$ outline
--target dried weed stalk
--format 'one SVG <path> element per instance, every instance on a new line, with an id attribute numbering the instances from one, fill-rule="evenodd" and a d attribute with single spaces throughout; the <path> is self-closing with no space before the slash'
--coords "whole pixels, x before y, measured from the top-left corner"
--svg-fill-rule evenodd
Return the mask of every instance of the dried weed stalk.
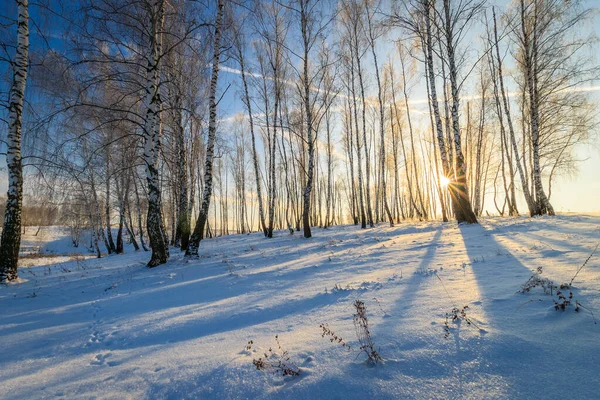
<path id="1" fill-rule="evenodd" d="M 291 359 L 288 352 L 282 348 L 277 335 L 275 337 L 278 349 L 274 350 L 270 347 L 268 351 L 262 354 L 264 356 L 253 360 L 253 363 L 257 370 L 271 373 L 275 375 L 288 376 L 300 376 L 300 369 Z M 253 342 L 249 340 L 246 350 L 250 350 Z"/>

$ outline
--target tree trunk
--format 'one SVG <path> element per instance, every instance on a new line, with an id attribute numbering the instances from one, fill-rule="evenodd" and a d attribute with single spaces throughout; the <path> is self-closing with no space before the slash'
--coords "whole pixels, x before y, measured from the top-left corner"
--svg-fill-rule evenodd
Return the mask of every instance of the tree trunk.
<path id="1" fill-rule="evenodd" d="M 204 231 L 208 217 L 208 214 L 213 187 L 213 174 L 214 148 L 216 136 L 217 122 L 217 103 L 216 96 L 220 64 L 221 48 L 222 28 L 225 0 L 218 0 L 217 9 L 217 14 L 215 22 L 215 29 L 213 51 L 212 73 L 210 86 L 209 103 L 209 116 L 208 137 L 206 151 L 204 178 L 204 185 L 201 208 L 199 214 L 188 248 L 185 254 L 186 257 L 198 257 L 198 251 L 200 242 L 204 235 Z"/>
<path id="2" fill-rule="evenodd" d="M 13 67 L 13 81 L 10 90 L 9 116 L 8 120 L 9 130 L 7 136 L 7 161 L 9 185 L 8 189 L 3 228 L 0 243 L 0 282 L 11 281 L 18 279 L 18 261 L 21 238 L 21 226 L 23 195 L 23 180 L 21 146 L 22 122 L 22 117 L 29 61 L 29 23 L 28 0 L 19 0 L 18 5 L 18 24 L 16 52 Z"/>
<path id="3" fill-rule="evenodd" d="M 300 2 L 301 12 L 301 28 L 304 48 L 303 67 L 303 73 L 304 105 L 307 131 L 308 159 L 307 178 L 303 198 L 303 221 L 304 237 L 309 239 L 312 235 L 311 232 L 309 216 L 311 205 L 311 193 L 313 184 L 315 143 L 315 139 L 313 139 L 313 118 L 310 97 L 310 93 L 308 63 L 309 40 L 307 31 L 309 22 L 306 8 L 307 4 L 303 1 Z"/>
<path id="4" fill-rule="evenodd" d="M 384 125 L 385 119 L 383 93 L 378 64 L 378 61 L 375 49 L 375 39 L 373 29 L 372 17 L 367 9 L 367 14 L 369 36 L 369 40 L 374 63 L 377 86 L 379 113 L 380 143 L 380 167 L 381 195 L 384 210 L 389 220 L 390 226 L 394 226 L 393 218 L 388 204 L 385 171 L 385 160 L 386 156 L 385 145 L 385 132 Z"/>
<path id="5" fill-rule="evenodd" d="M 365 176 L 366 180 L 365 193 L 365 198 L 368 223 L 370 227 L 374 227 L 372 209 L 370 195 L 370 161 L 366 131 L 366 102 L 363 77 L 362 76 L 361 58 L 359 53 L 358 38 L 355 25 L 354 39 L 355 49 L 354 53 L 356 60 L 358 79 L 361 92 L 362 112 L 362 127 L 363 145 L 365 156 Z"/>
<path id="6" fill-rule="evenodd" d="M 112 236 L 110 218 L 110 213 L 111 209 L 110 204 L 110 155 L 109 157 L 110 147 L 107 147 L 105 156 L 106 160 L 106 179 L 105 186 L 106 184 L 105 199 L 105 208 L 106 228 L 106 232 L 108 243 L 109 249 L 108 253 L 114 252 L 116 250 L 114 241 Z"/>
<path id="7" fill-rule="evenodd" d="M 236 35 L 234 39 L 236 42 L 236 46 L 238 54 L 238 60 L 240 65 L 241 75 L 244 91 L 244 104 L 248 113 L 251 137 L 252 153 L 253 166 L 256 184 L 257 197 L 259 212 L 259 220 L 263 232 L 266 237 L 267 231 L 265 220 L 263 204 L 262 187 L 260 176 L 260 171 L 256 146 L 256 142 L 254 124 L 252 109 L 245 69 L 245 59 L 240 38 Z"/>
<path id="8" fill-rule="evenodd" d="M 523 36 L 526 83 L 529 95 L 529 111 L 531 135 L 531 142 L 533 157 L 533 183 L 537 200 L 536 209 L 536 214 L 541 215 L 546 214 L 551 215 L 555 215 L 554 210 L 547 197 L 544 191 L 542 182 L 539 149 L 540 142 L 539 123 L 539 109 L 537 87 L 537 75 L 536 70 L 538 45 L 537 40 L 537 2 L 533 2 L 534 8 L 534 13 L 532 30 L 533 38 L 528 30 L 527 23 L 525 16 L 526 8 L 523 0 L 521 0 L 521 21 Z"/>
<path id="9" fill-rule="evenodd" d="M 143 132 L 144 142 L 143 158 L 146 165 L 146 176 L 148 188 L 148 211 L 146 225 L 152 253 L 151 258 L 147 265 L 151 268 L 166 263 L 169 256 L 168 243 L 162 216 L 162 200 L 160 188 L 158 165 L 160 153 L 161 115 L 160 117 L 161 101 L 159 86 L 159 64 L 162 48 L 161 37 L 164 9 L 164 0 L 154 0 L 152 4 L 152 19 L 151 24 L 150 51 L 146 73 L 147 80 L 146 91 L 146 103 L 147 107 Z"/>
<path id="10" fill-rule="evenodd" d="M 177 113 L 179 120 L 177 124 L 176 147 L 178 153 L 177 168 L 179 189 L 177 207 L 177 225 L 175 237 L 175 245 L 180 247 L 181 250 L 186 251 L 189 244 L 190 230 L 190 216 L 188 212 L 188 184 L 187 169 L 184 129 L 182 121 L 182 110 L 178 110 Z"/>
<path id="11" fill-rule="evenodd" d="M 455 181 L 450 186 L 452 197 L 455 203 L 455 217 L 458 223 L 477 223 L 476 217 L 473 211 L 469 200 L 468 187 L 466 181 L 466 166 L 461 145 L 459 114 L 459 101 L 458 71 L 455 61 L 454 38 L 451 33 L 453 29 L 452 25 L 449 0 L 444 0 L 445 27 L 446 39 L 446 48 L 448 59 L 449 73 L 451 88 L 452 105 L 451 109 L 453 137 L 455 154 L 454 155 L 454 167 L 456 175 Z"/>
<path id="12" fill-rule="evenodd" d="M 148 251 L 149 250 L 146 245 L 144 238 L 144 233 L 142 219 L 142 212 L 140 198 L 139 194 L 137 181 L 138 177 L 137 176 L 137 172 L 132 172 L 132 179 L 134 183 L 134 188 L 136 199 L 136 203 L 137 215 L 139 235 L 140 239 L 140 243 L 144 251 Z"/>
<path id="13" fill-rule="evenodd" d="M 361 221 L 361 229 L 365 229 L 367 224 L 363 196 L 363 183 L 360 148 L 360 140 L 358 120 L 358 110 L 356 96 L 354 70 L 354 53 L 353 46 L 350 44 L 351 58 L 351 64 L 350 68 L 351 72 L 351 95 L 353 103 L 353 116 L 355 128 L 356 140 L 356 152 L 357 158 L 356 158 L 358 178 L 358 186 Z"/>

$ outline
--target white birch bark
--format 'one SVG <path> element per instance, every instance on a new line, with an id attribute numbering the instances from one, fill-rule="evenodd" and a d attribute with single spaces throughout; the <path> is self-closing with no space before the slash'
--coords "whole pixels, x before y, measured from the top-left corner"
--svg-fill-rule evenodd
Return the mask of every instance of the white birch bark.
<path id="1" fill-rule="evenodd" d="M 303 70 L 302 75 L 304 92 L 303 97 L 306 122 L 308 151 L 308 163 L 306 184 L 303 195 L 303 231 L 305 239 L 312 237 L 310 223 L 311 195 L 314 175 L 315 141 L 313 137 L 313 118 L 310 94 L 309 71 L 309 48 L 310 44 L 307 30 L 309 21 L 308 20 L 307 9 L 308 5 L 305 0 L 300 0 L 300 10 L 301 28 L 303 43 Z"/>
<path id="2" fill-rule="evenodd" d="M 217 124 L 217 101 L 216 96 L 220 66 L 222 30 L 224 12 L 225 0 L 218 0 L 215 26 L 213 50 L 212 69 L 209 99 L 209 117 L 208 136 L 206 149 L 204 177 L 204 186 L 201 207 L 189 245 L 184 256 L 197 258 L 200 241 L 203 239 L 204 231 L 207 221 L 213 187 L 213 172 L 214 152 Z"/>
<path id="3" fill-rule="evenodd" d="M 13 64 L 13 81 L 10 89 L 7 143 L 7 162 L 9 183 L 3 228 L 0 243 L 0 282 L 12 281 L 18 278 L 17 270 L 21 236 L 23 192 L 23 181 L 21 143 L 23 109 L 29 62 L 29 23 L 28 0 L 16 0 L 18 8 L 17 27 L 17 42 L 15 58 Z"/>
<path id="4" fill-rule="evenodd" d="M 451 11 L 450 0 L 443 0 L 444 9 L 445 23 L 444 33 L 446 40 L 446 51 L 451 88 L 452 105 L 451 109 L 453 137 L 455 154 L 454 155 L 454 164 L 456 176 L 455 182 L 449 185 L 451 190 L 453 199 L 456 203 L 455 212 L 456 222 L 477 223 L 476 215 L 473 212 L 469 198 L 466 180 L 467 171 L 461 144 L 459 114 L 460 99 L 459 95 L 458 76 L 458 71 L 456 65 L 454 35 L 453 36 L 454 24 L 451 15 Z"/>
<path id="5" fill-rule="evenodd" d="M 543 188 L 542 182 L 540 160 L 540 153 L 539 149 L 540 143 L 539 112 L 536 66 L 538 45 L 537 40 L 537 1 L 533 1 L 533 8 L 532 27 L 529 26 L 526 16 L 526 8 L 524 0 L 521 0 L 521 24 L 523 37 L 525 69 L 527 90 L 529 97 L 529 115 L 531 135 L 531 144 L 533 156 L 533 168 L 532 172 L 533 178 L 533 183 L 537 201 L 535 213 L 539 215 L 546 214 L 551 215 L 555 214 L 554 210 L 547 197 Z"/>
<path id="6" fill-rule="evenodd" d="M 144 146 L 143 153 L 143 159 L 146 165 L 146 176 L 148 188 L 148 200 L 147 231 L 152 251 L 151 259 L 148 263 L 148 267 L 153 267 L 166 263 L 169 256 L 169 250 L 162 215 L 162 201 L 159 178 L 158 163 L 160 154 L 161 108 L 161 102 L 159 86 L 159 62 L 161 50 L 161 34 L 164 12 L 164 0 L 152 0 L 148 11 L 152 23 L 146 74 L 146 108 L 145 121 L 143 129 Z"/>
<path id="7" fill-rule="evenodd" d="M 387 191 L 385 169 L 385 160 L 386 156 L 385 145 L 385 133 L 384 124 L 385 120 L 384 103 L 382 88 L 378 64 L 378 60 L 375 48 L 375 37 L 372 20 L 373 16 L 369 9 L 368 3 L 365 0 L 365 8 L 367 13 L 368 33 L 369 42 L 373 58 L 376 78 L 379 112 L 380 144 L 380 162 L 381 186 L 383 205 L 384 210 L 389 220 L 390 226 L 394 225 L 392 215 L 389 206 L 387 196 Z"/>

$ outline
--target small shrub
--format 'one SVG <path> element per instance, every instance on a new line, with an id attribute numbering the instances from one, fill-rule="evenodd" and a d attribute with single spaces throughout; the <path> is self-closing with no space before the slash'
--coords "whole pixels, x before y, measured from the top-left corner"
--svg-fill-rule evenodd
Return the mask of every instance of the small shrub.
<path id="1" fill-rule="evenodd" d="M 566 311 L 569 306 L 574 306 L 574 311 L 578 312 L 582 309 L 584 309 L 590 313 L 595 324 L 597 323 L 594 313 L 589 309 L 581 304 L 578 300 L 574 300 L 573 289 L 573 283 L 580 272 L 587 264 L 598 249 L 600 245 L 599 242 L 591 253 L 583 263 L 576 271 L 569 283 L 564 283 L 559 286 L 551 280 L 547 278 L 542 278 L 541 275 L 543 272 L 542 267 L 538 267 L 533 274 L 517 293 L 527 293 L 536 287 L 541 287 L 546 295 L 550 295 L 554 304 L 554 309 L 557 311 Z"/>
<path id="2" fill-rule="evenodd" d="M 282 348 L 277 335 L 275 337 L 277 345 L 277 349 L 270 348 L 267 352 L 263 353 L 263 357 L 259 357 L 258 359 L 253 359 L 253 364 L 257 369 L 257 370 L 271 373 L 275 375 L 288 376 L 300 376 L 300 369 L 291 359 L 288 352 Z M 246 347 L 247 352 L 251 349 L 253 342 L 249 341 Z"/>
<path id="3" fill-rule="evenodd" d="M 536 270 L 517 293 L 526 293 L 537 287 L 542 287 L 545 294 L 553 295 L 554 289 L 558 288 L 552 280 L 541 276 L 543 272 L 543 270 L 541 266 L 536 269 Z"/>

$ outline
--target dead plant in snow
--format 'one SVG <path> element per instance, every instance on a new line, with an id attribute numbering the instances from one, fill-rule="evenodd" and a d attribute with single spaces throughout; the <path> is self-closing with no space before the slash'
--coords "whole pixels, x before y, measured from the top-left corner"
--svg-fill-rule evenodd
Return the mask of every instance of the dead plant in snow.
<path id="1" fill-rule="evenodd" d="M 353 304 L 355 311 L 353 315 L 353 322 L 357 339 L 359 343 L 359 350 L 357 357 L 364 352 L 367 356 L 367 362 L 375 364 L 383 361 L 383 358 L 381 357 L 376 349 L 372 338 L 366 313 L 366 307 L 363 301 L 357 299 Z M 327 337 L 332 343 L 336 343 L 351 351 L 352 347 L 346 343 L 344 339 L 329 328 L 328 324 L 321 324 L 322 334 L 323 338 Z"/>
<path id="2" fill-rule="evenodd" d="M 539 266 L 533 274 L 517 293 L 527 293 L 537 287 L 542 287 L 544 294 L 552 296 L 555 311 L 565 311 L 570 306 L 574 306 L 574 311 L 578 312 L 582 309 L 588 311 L 591 315 L 595 324 L 597 323 L 594 313 L 586 307 L 578 300 L 574 299 L 573 288 L 573 283 L 580 272 L 587 264 L 600 246 L 599 242 L 594 249 L 584 262 L 576 271 L 569 283 L 564 283 L 559 286 L 553 281 L 548 278 L 542 278 L 543 268 Z"/>
<path id="3" fill-rule="evenodd" d="M 375 363 L 383 361 L 382 358 L 376 350 L 371 335 L 366 314 L 366 305 L 360 300 L 356 300 L 353 304 L 357 312 L 353 316 L 353 320 L 357 337 L 360 344 L 360 351 L 365 353 L 368 358 L 368 362 Z"/>
<path id="4" fill-rule="evenodd" d="M 537 287 L 541 287 L 545 294 L 553 295 L 554 289 L 557 288 L 556 284 L 551 280 L 547 278 L 541 276 L 543 273 L 543 269 L 540 265 L 536 270 L 517 293 L 524 293 L 529 292 L 533 289 Z"/>
<path id="5" fill-rule="evenodd" d="M 485 333 L 485 330 L 481 328 L 467 315 L 468 305 L 463 306 L 462 308 L 458 308 L 455 302 L 445 286 L 439 275 L 438 276 L 436 272 L 436 276 L 440 282 L 448 298 L 454 305 L 454 306 L 450 312 L 446 314 L 444 326 L 444 336 L 447 340 L 451 334 L 450 327 L 450 322 L 455 324 L 459 324 L 463 321 L 467 323 L 470 326 L 472 326 L 480 331 L 480 333 Z"/>
<path id="6" fill-rule="evenodd" d="M 263 357 L 259 357 L 258 359 L 253 359 L 253 363 L 257 370 L 271 373 L 275 375 L 288 376 L 296 376 L 300 375 L 300 369 L 291 359 L 288 352 L 282 348 L 277 335 L 275 337 L 277 345 L 277 349 L 269 348 L 267 352 L 263 353 Z M 249 340 L 246 350 L 250 351 L 253 342 Z"/>
<path id="7" fill-rule="evenodd" d="M 320 327 L 322 330 L 322 337 L 324 338 L 327 336 L 332 343 L 337 343 L 339 344 L 350 351 L 352 350 L 351 346 L 346 343 L 344 339 L 329 328 L 328 324 L 321 324 Z"/>
<path id="8" fill-rule="evenodd" d="M 467 310 L 470 308 L 466 305 L 460 309 L 456 307 L 453 308 L 450 313 L 446 313 L 446 316 L 444 329 L 445 333 L 444 338 L 448 339 L 451 333 L 450 329 L 450 323 L 460 324 L 463 321 L 469 325 L 473 326 L 481 331 L 483 330 L 477 326 L 467 315 Z"/>

